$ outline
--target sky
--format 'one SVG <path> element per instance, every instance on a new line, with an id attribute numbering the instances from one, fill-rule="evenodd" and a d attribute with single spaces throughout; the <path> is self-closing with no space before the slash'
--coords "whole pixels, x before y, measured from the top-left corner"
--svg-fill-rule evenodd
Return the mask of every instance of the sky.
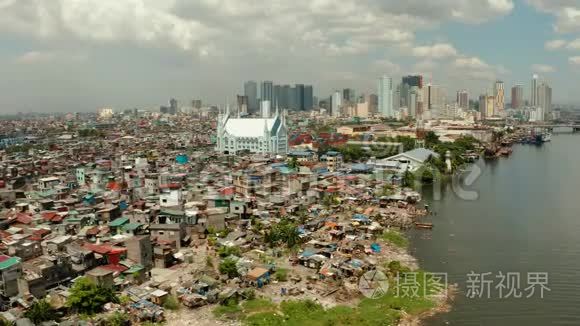
<path id="1" fill-rule="evenodd" d="M 334 89 L 353 88 L 359 92 L 376 92 L 377 78 L 386 74 L 398 80 L 403 75 L 421 73 L 427 82 L 445 87 L 449 98 L 454 98 L 457 89 L 467 89 L 473 99 L 490 88 L 496 79 L 504 80 L 509 99 L 509 89 L 515 84 L 524 84 L 524 97 L 529 96 L 530 77 L 536 72 L 552 86 L 554 102 L 564 104 L 580 103 L 580 14 L 580 0 L 210 0 L 0 0 L 0 113 L 93 111 L 100 107 L 129 108 L 158 108 L 174 96 L 183 104 L 200 97 L 205 103 L 221 104 L 243 92 L 243 81 L 248 80 L 273 80 L 278 83 L 296 83 L 313 84 L 315 95 L 320 98 L 328 96 Z"/>

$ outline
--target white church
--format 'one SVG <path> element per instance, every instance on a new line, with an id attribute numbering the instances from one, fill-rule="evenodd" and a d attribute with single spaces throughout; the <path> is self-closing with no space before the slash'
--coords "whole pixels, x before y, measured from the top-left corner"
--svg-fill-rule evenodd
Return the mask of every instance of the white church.
<path id="1" fill-rule="evenodd" d="M 218 114 L 217 129 L 217 136 L 216 151 L 233 154 L 239 151 L 248 150 L 253 153 L 286 154 L 288 151 L 288 139 L 285 114 L 280 114 L 277 107 L 274 118 L 269 116 L 269 110 L 263 110 L 262 118 L 247 118 L 233 117 L 227 105 L 225 114 Z"/>

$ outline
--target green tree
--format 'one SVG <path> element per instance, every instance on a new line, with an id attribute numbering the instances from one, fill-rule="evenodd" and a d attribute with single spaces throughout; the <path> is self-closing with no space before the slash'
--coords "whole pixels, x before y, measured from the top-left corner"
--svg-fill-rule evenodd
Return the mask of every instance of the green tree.
<path id="1" fill-rule="evenodd" d="M 57 318 L 55 311 L 46 300 L 42 299 L 35 302 L 32 305 L 25 313 L 24 316 L 29 319 L 35 324 L 40 324 L 41 322 L 55 320 L 56 322 Z"/>
<path id="2" fill-rule="evenodd" d="M 427 148 L 431 148 L 439 143 L 439 137 L 432 131 L 430 131 L 426 133 L 425 138 L 425 145 Z"/>
<path id="3" fill-rule="evenodd" d="M 288 164 L 288 168 L 289 167 L 293 169 L 297 169 L 299 167 L 299 163 L 297 157 L 292 157 Z"/>
<path id="4" fill-rule="evenodd" d="M 406 170 L 403 175 L 402 182 L 402 186 L 405 187 L 414 187 L 415 177 L 409 170 Z"/>
<path id="5" fill-rule="evenodd" d="M 226 258 L 220 262 L 219 269 L 220 273 L 224 274 L 231 278 L 233 278 L 239 276 L 237 269 L 236 262 L 236 261 L 230 258 Z"/>
<path id="6" fill-rule="evenodd" d="M 67 301 L 66 305 L 75 312 L 91 315 L 102 311 L 103 306 L 107 303 L 111 302 L 118 303 L 119 300 L 112 290 L 98 285 L 86 277 L 82 277 L 76 281 L 70 291 L 70 295 Z"/>

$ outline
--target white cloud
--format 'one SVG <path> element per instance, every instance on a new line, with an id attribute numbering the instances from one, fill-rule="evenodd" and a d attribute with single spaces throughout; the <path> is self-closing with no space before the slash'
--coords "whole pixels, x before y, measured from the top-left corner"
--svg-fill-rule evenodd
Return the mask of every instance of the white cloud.
<path id="1" fill-rule="evenodd" d="M 412 54 L 416 57 L 438 59 L 451 57 L 455 57 L 458 53 L 454 46 L 450 44 L 446 43 L 440 43 L 429 46 L 417 46 L 412 49 Z"/>
<path id="2" fill-rule="evenodd" d="M 30 64 L 43 63 L 48 62 L 54 59 L 54 54 L 50 52 L 34 51 L 29 51 L 18 56 L 15 60 L 16 63 L 21 64 Z"/>
<path id="3" fill-rule="evenodd" d="M 580 39 L 575 39 L 567 44 L 566 47 L 567 49 L 576 50 L 580 50 Z"/>
<path id="4" fill-rule="evenodd" d="M 398 65 L 387 59 L 382 59 L 374 62 L 375 67 L 381 71 L 382 72 L 390 74 L 396 74 L 400 72 L 401 72 L 401 67 Z"/>
<path id="5" fill-rule="evenodd" d="M 580 56 L 574 56 L 569 58 L 569 62 L 571 65 L 575 65 L 580 66 Z"/>
<path id="6" fill-rule="evenodd" d="M 478 57 L 461 57 L 463 58 L 458 58 L 454 61 L 454 65 L 459 68 L 478 69 L 486 69 L 490 68 L 490 66 Z"/>
<path id="7" fill-rule="evenodd" d="M 543 64 L 533 64 L 531 67 L 532 71 L 542 73 L 548 73 L 555 72 L 556 70 L 554 66 Z"/>
<path id="8" fill-rule="evenodd" d="M 556 22 L 553 27 L 556 32 L 567 33 L 580 31 L 580 2 L 576 0 L 527 0 L 530 4 L 540 11 L 549 13 L 556 17 Z"/>
<path id="9" fill-rule="evenodd" d="M 563 48 L 567 43 L 567 41 L 559 39 L 555 40 L 547 41 L 545 44 L 545 48 L 548 50 L 554 50 Z"/>

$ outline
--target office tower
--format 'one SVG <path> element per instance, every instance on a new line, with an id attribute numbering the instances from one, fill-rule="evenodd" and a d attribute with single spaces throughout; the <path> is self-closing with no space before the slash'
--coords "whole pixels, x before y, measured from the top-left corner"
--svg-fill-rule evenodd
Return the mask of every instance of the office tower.
<path id="1" fill-rule="evenodd" d="M 408 104 L 407 107 L 407 111 L 409 116 L 413 117 L 417 117 L 417 111 L 419 95 L 419 88 L 416 86 L 412 86 L 409 91 L 407 99 Z"/>
<path id="2" fill-rule="evenodd" d="M 395 117 L 395 113 L 393 109 L 393 86 L 392 77 L 384 76 L 379 79 L 378 86 L 378 106 L 379 114 L 385 117 Z"/>
<path id="3" fill-rule="evenodd" d="M 293 110 L 297 110 L 299 109 L 298 98 L 297 92 L 295 87 L 289 87 L 287 97 L 288 95 L 288 100 L 289 108 Z"/>
<path id="4" fill-rule="evenodd" d="M 313 87 L 312 85 L 305 85 L 304 90 L 304 110 L 312 110 L 314 106 L 315 100 L 314 102 Z"/>
<path id="5" fill-rule="evenodd" d="M 193 101 L 192 99 L 192 107 L 195 109 L 199 109 L 197 110 L 201 109 L 202 105 L 202 100 L 198 99 L 194 99 Z"/>
<path id="6" fill-rule="evenodd" d="M 279 99 L 279 104 L 281 108 L 287 109 L 291 108 L 290 102 L 291 94 L 291 86 L 289 85 L 284 85 L 283 84 L 282 89 L 281 99 Z"/>
<path id="7" fill-rule="evenodd" d="M 523 91 L 523 86 L 521 85 L 516 85 L 512 87 L 511 92 L 511 107 L 514 109 L 520 109 L 524 106 Z"/>
<path id="8" fill-rule="evenodd" d="M 505 108 L 504 85 L 503 81 L 499 80 L 495 82 L 494 87 L 494 94 L 495 100 L 494 115 L 498 116 L 503 112 Z"/>
<path id="9" fill-rule="evenodd" d="M 264 81 L 261 83 L 261 87 L 260 100 L 263 101 L 268 101 L 273 104 L 274 98 L 274 85 L 272 81 Z"/>
<path id="10" fill-rule="evenodd" d="M 370 102 L 370 112 L 374 114 L 378 112 L 378 95 L 374 94 L 370 94 L 369 96 Z"/>
<path id="11" fill-rule="evenodd" d="M 270 118 L 271 112 L 271 102 L 267 100 L 262 100 L 260 103 L 261 118 L 266 118 L 266 119 Z"/>
<path id="12" fill-rule="evenodd" d="M 486 101 L 485 110 L 486 108 L 485 115 L 487 117 L 492 117 L 495 113 L 495 105 L 496 101 L 494 96 L 492 95 L 486 95 Z"/>
<path id="13" fill-rule="evenodd" d="M 254 81 L 248 81 L 244 83 L 244 95 L 247 97 L 248 101 L 248 109 L 250 113 L 254 113 L 258 111 L 258 96 L 257 83 Z"/>
<path id="14" fill-rule="evenodd" d="M 552 90 L 550 86 L 544 80 L 537 86 L 537 100 L 536 107 L 541 108 L 543 113 L 545 117 L 550 117 L 552 113 Z"/>
<path id="15" fill-rule="evenodd" d="M 457 92 L 457 103 L 458 107 L 465 109 L 468 109 L 469 107 L 469 95 L 467 91 L 468 90 L 461 90 Z"/>
<path id="16" fill-rule="evenodd" d="M 333 117 L 337 117 L 341 115 L 342 100 L 342 96 L 341 92 L 337 90 L 334 93 L 331 97 L 331 114 Z"/>
<path id="17" fill-rule="evenodd" d="M 395 88 L 393 94 L 393 109 L 395 112 L 399 110 L 401 107 L 401 84 L 398 84 Z"/>
<path id="18" fill-rule="evenodd" d="M 415 86 L 419 88 L 423 88 L 423 77 L 420 75 L 408 75 L 410 76 L 406 76 L 402 77 L 402 84 L 405 84 L 409 86 L 410 87 Z"/>
<path id="19" fill-rule="evenodd" d="M 485 119 L 486 115 L 486 105 L 487 95 L 485 94 L 483 94 L 479 96 L 479 101 L 478 103 L 479 111 L 481 114 L 482 119 Z"/>
<path id="20" fill-rule="evenodd" d="M 176 99 L 172 98 L 171 100 L 170 98 L 169 114 L 173 115 L 177 114 L 178 108 L 178 103 Z"/>
<path id="21" fill-rule="evenodd" d="M 305 85 L 303 84 L 296 84 L 295 86 L 296 90 L 297 104 L 298 105 L 297 109 L 301 111 L 305 110 Z"/>
<path id="22" fill-rule="evenodd" d="M 275 107 L 280 107 L 284 108 L 283 101 L 283 97 L 282 93 L 283 91 L 283 86 L 279 85 L 274 85 L 274 92 L 272 106 Z"/>
<path id="23" fill-rule="evenodd" d="M 533 74 L 531 84 L 530 103 L 531 106 L 537 106 L 537 92 L 538 80 L 539 76 L 537 74 Z"/>
<path id="24" fill-rule="evenodd" d="M 343 90 L 343 101 L 346 102 L 350 103 L 354 103 L 356 102 L 356 98 L 354 89 L 348 88 L 344 89 Z"/>
<path id="25" fill-rule="evenodd" d="M 237 95 L 237 108 L 239 113 L 242 114 L 247 114 L 248 112 L 248 97 L 244 95 Z"/>
<path id="26" fill-rule="evenodd" d="M 428 84 L 425 91 L 427 106 L 427 110 L 434 110 L 441 109 L 446 103 L 446 99 L 445 90 L 440 86 L 436 85 Z"/>

